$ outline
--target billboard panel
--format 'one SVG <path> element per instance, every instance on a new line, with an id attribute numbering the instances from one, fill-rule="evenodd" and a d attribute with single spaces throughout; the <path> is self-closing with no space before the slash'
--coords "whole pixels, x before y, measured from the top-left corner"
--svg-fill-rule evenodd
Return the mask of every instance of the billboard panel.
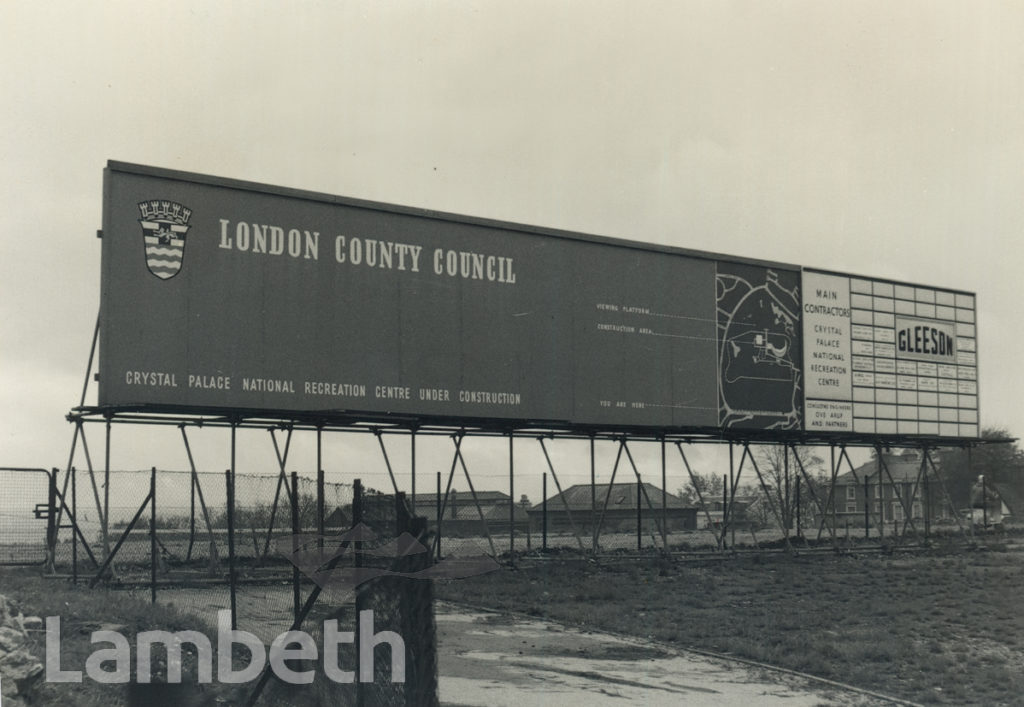
<path id="1" fill-rule="evenodd" d="M 823 431 L 974 438 L 979 435 L 975 298 L 972 294 L 805 270 L 803 274 L 805 365 L 808 377 L 806 404 L 807 429 Z"/>
<path id="2" fill-rule="evenodd" d="M 829 433 L 976 435 L 978 426 L 973 296 L 721 256 L 456 216 L 111 162 L 106 172 L 104 195 L 99 401 L 101 406 L 199 412 L 258 411 L 267 414 L 345 415 L 361 419 L 394 417 L 455 423 L 466 420 L 570 426 L 807 431 Z"/>
<path id="3" fill-rule="evenodd" d="M 114 165 L 107 172 L 104 225 L 100 405 L 400 415 L 418 417 L 553 421 L 560 423 L 713 427 L 718 424 L 714 260 L 532 232 L 526 229 L 293 192 Z"/>
<path id="4" fill-rule="evenodd" d="M 798 430 L 802 427 L 803 377 L 801 368 L 800 291 L 800 273 L 795 271 L 723 262 L 717 268 L 717 313 L 720 345 L 719 382 L 720 423 L 723 428 Z"/>

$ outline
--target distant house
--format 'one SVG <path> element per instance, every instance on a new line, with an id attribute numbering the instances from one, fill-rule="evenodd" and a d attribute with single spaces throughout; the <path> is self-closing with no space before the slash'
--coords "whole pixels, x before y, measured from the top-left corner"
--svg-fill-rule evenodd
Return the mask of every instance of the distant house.
<path id="1" fill-rule="evenodd" d="M 730 527 L 740 529 L 764 525 L 770 520 L 769 515 L 770 510 L 766 506 L 763 494 L 737 494 L 731 502 L 732 506 L 729 523 Z M 699 511 L 697 521 L 700 528 L 710 527 L 718 527 L 722 525 L 725 514 L 725 509 L 729 506 L 721 499 L 707 498 L 705 506 L 707 512 Z"/>
<path id="2" fill-rule="evenodd" d="M 993 482 L 992 487 L 1000 498 L 1002 505 L 1002 513 L 1004 520 L 1008 517 L 1014 518 L 1021 518 L 1024 514 L 1024 495 L 1019 488 L 1012 485 L 997 482 Z"/>
<path id="3" fill-rule="evenodd" d="M 697 529 L 697 508 L 688 505 L 680 498 L 649 483 L 643 483 L 641 488 L 635 483 L 599 484 L 593 487 L 593 496 L 590 484 L 578 484 L 548 498 L 546 505 L 548 531 L 571 531 L 573 524 L 581 534 L 591 534 L 599 524 L 603 532 L 635 532 L 637 525 L 638 490 L 640 490 L 640 507 L 641 522 L 645 532 L 656 533 L 664 513 L 668 529 Z M 539 503 L 527 510 L 534 529 L 538 529 L 543 525 L 544 503 Z"/>
<path id="4" fill-rule="evenodd" d="M 336 507 L 325 519 L 324 523 L 325 527 L 335 529 L 346 529 L 351 527 L 351 505 L 349 505 L 346 510 L 341 507 Z"/>
<path id="5" fill-rule="evenodd" d="M 905 520 L 908 509 L 913 520 L 924 519 L 927 511 L 930 521 L 952 518 L 952 512 L 944 498 L 941 488 L 934 478 L 932 470 L 928 470 L 929 483 L 925 483 L 921 470 L 922 460 L 918 451 L 906 451 L 899 454 L 882 453 L 883 468 L 875 458 L 836 478 L 834 500 L 836 526 L 864 527 L 866 502 L 869 525 Z M 832 515 L 830 511 L 826 516 L 826 522 L 831 522 Z M 906 510 L 903 504 L 909 504 Z"/>
<path id="6" fill-rule="evenodd" d="M 508 494 L 498 491 L 477 490 L 475 496 L 468 490 L 458 490 L 453 488 L 450 492 L 446 503 L 443 492 L 440 498 L 442 509 L 442 531 L 445 536 L 484 536 L 484 524 L 489 533 L 508 533 L 510 524 L 510 507 Z M 436 493 L 430 494 L 417 493 L 415 515 L 426 518 L 430 527 L 436 527 L 438 515 L 438 497 Z M 530 521 L 526 508 L 530 502 L 521 500 L 512 506 L 511 510 L 517 532 L 524 531 L 528 528 Z"/>
<path id="7" fill-rule="evenodd" d="M 1024 499 L 1018 489 L 1011 484 L 996 482 L 986 479 L 984 486 L 987 490 L 986 495 L 990 501 L 986 504 L 987 511 L 975 503 L 974 493 L 980 484 L 972 485 L 972 507 L 960 510 L 964 516 L 970 518 L 977 525 L 988 523 L 1000 525 L 1013 518 L 1015 512 L 1020 513 Z M 979 490 L 978 498 L 982 497 Z"/>

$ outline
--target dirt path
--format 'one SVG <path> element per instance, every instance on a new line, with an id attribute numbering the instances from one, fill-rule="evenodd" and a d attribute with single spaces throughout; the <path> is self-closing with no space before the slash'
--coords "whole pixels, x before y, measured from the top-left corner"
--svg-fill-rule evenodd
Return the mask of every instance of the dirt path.
<path id="1" fill-rule="evenodd" d="M 704 705 L 879 705 L 892 703 L 778 671 L 766 670 L 738 662 L 712 658 L 647 642 L 596 632 L 581 631 L 550 622 L 486 612 L 470 612 L 450 604 L 439 603 L 437 613 L 441 699 L 447 705 L 485 705 L 517 707 L 526 704 L 556 704 L 561 707 L 638 704 L 655 705 L 699 704 Z"/>
<path id="2" fill-rule="evenodd" d="M 437 606 L 440 695 L 443 705 L 475 705 L 520 707 L 525 704 L 557 704 L 561 707 L 637 704 L 654 705 L 698 704 L 703 705 L 785 705 L 795 707 L 819 705 L 879 705 L 892 703 L 783 672 L 764 669 L 738 662 L 702 656 L 646 641 L 570 628 L 552 622 L 481 611 L 472 611 L 441 601 Z M 291 593 L 290 587 L 240 587 L 237 599 L 239 628 L 254 633 L 267 643 L 290 627 Z M 160 591 L 159 600 L 196 615 L 213 624 L 218 610 L 228 608 L 229 602 L 225 588 Z"/>

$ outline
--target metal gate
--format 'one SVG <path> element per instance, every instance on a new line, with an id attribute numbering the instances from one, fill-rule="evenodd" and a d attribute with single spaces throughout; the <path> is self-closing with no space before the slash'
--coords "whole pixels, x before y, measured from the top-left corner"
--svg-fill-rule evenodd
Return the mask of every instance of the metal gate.
<path id="1" fill-rule="evenodd" d="M 41 564 L 47 561 L 47 555 L 54 533 L 55 515 L 51 472 L 41 468 L 0 467 L 0 564 L 8 565 L 25 564 Z"/>

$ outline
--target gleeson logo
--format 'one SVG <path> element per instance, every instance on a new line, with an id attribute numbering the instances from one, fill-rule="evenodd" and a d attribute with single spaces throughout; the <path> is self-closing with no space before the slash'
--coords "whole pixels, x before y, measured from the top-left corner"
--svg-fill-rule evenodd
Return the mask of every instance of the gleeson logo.
<path id="1" fill-rule="evenodd" d="M 896 317 L 897 357 L 901 359 L 932 361 L 939 363 L 956 363 L 957 346 L 956 341 L 956 325 L 952 322 Z"/>

